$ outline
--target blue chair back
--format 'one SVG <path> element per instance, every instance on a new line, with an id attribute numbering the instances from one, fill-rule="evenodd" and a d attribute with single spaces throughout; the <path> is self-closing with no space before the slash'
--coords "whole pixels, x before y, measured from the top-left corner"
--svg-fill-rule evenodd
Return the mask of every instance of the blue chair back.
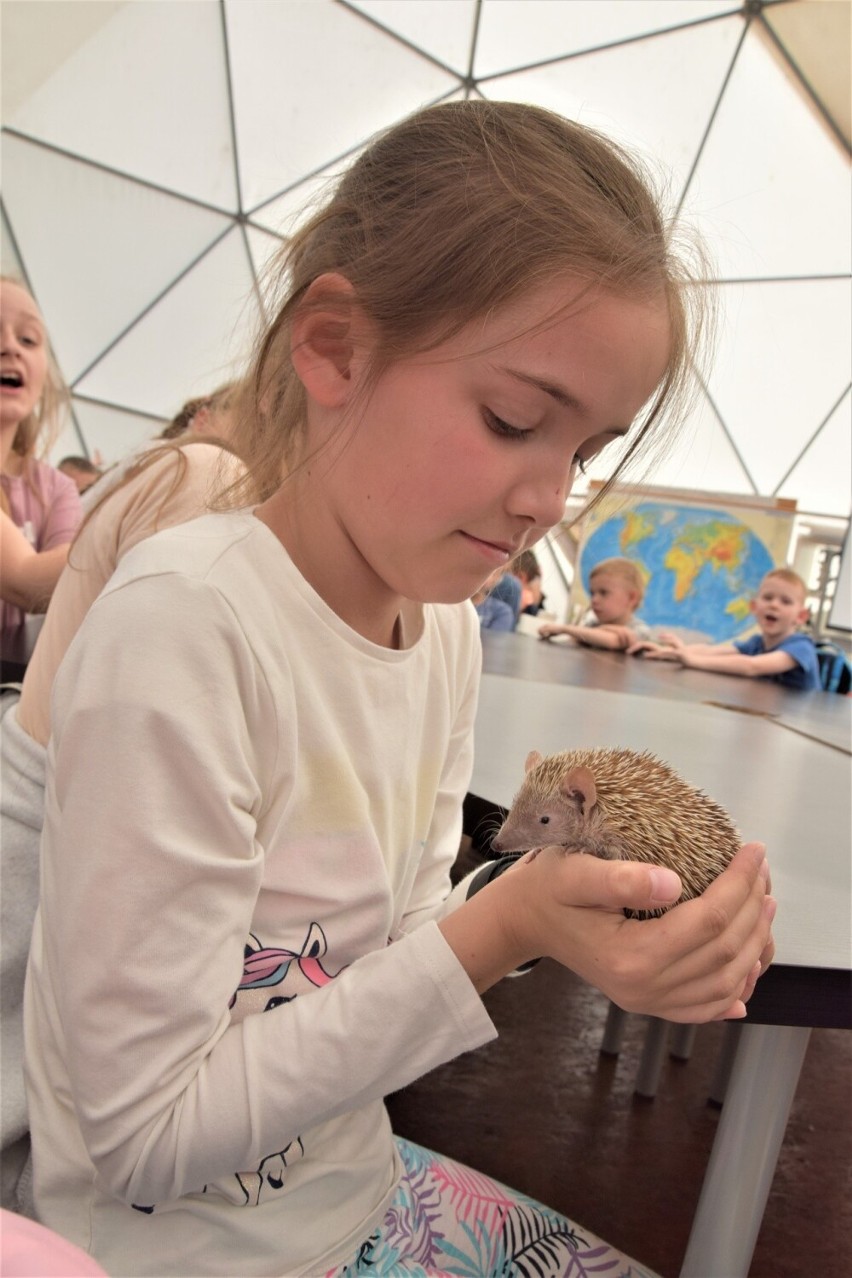
<path id="1" fill-rule="evenodd" d="M 816 644 L 821 686 L 826 691 L 848 694 L 852 685 L 852 667 L 846 654 L 840 647 L 829 641 L 820 641 Z"/>

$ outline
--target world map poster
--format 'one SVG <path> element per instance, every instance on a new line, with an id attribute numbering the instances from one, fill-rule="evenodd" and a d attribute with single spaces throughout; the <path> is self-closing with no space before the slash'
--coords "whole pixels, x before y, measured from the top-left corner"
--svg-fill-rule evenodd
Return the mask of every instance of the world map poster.
<path id="1" fill-rule="evenodd" d="M 751 505 L 738 498 L 721 495 L 696 501 L 684 496 L 647 490 L 611 491 L 585 516 L 580 530 L 577 567 L 571 594 L 571 614 L 576 617 L 589 606 L 589 573 L 599 561 L 619 556 L 635 562 L 645 582 L 645 596 L 636 615 L 655 631 L 674 629 L 687 641 L 723 642 L 741 637 L 754 627 L 749 604 L 767 570 L 787 563 L 796 505 L 790 501 L 781 508 L 771 503 Z"/>

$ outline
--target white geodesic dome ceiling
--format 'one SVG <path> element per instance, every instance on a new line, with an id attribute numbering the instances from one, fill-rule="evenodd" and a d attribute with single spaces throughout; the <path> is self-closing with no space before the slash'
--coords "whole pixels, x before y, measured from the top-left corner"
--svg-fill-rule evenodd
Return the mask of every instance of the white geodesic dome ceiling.
<path id="1" fill-rule="evenodd" d="M 73 420 L 53 454 L 97 450 L 111 462 L 154 434 L 187 397 L 213 389 L 238 368 L 256 327 L 262 267 L 307 201 L 379 129 L 424 104 L 467 95 L 535 102 L 599 128 L 631 146 L 670 176 L 671 206 L 700 230 L 716 262 L 721 317 L 716 359 L 679 444 L 653 476 L 663 486 L 796 498 L 799 510 L 847 517 L 852 467 L 849 110 L 849 4 L 844 0 L 373 0 L 3 0 L 2 270 L 24 276 L 42 308 L 60 366 L 73 392 Z"/>

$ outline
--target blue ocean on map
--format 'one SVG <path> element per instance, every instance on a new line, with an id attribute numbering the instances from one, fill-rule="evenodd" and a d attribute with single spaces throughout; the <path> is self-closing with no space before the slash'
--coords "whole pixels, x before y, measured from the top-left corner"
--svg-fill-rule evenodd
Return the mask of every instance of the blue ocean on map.
<path id="1" fill-rule="evenodd" d="M 724 510 L 697 509 L 692 507 L 645 502 L 606 519 L 590 534 L 582 550 L 580 569 L 584 589 L 589 593 L 589 571 L 605 558 L 622 557 L 635 561 L 646 580 L 645 598 L 636 615 L 655 630 L 673 627 L 714 642 L 728 641 L 748 631 L 754 625 L 749 605 L 763 576 L 775 565 L 770 552 L 754 531 Z"/>

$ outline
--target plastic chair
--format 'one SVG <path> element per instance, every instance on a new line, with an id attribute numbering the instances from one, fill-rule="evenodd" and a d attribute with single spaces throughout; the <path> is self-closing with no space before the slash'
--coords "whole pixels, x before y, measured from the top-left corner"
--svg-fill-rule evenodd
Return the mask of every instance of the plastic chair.
<path id="1" fill-rule="evenodd" d="M 833 642 L 822 640 L 816 643 L 820 680 L 823 690 L 848 695 L 852 686 L 852 668 L 846 653 Z"/>

